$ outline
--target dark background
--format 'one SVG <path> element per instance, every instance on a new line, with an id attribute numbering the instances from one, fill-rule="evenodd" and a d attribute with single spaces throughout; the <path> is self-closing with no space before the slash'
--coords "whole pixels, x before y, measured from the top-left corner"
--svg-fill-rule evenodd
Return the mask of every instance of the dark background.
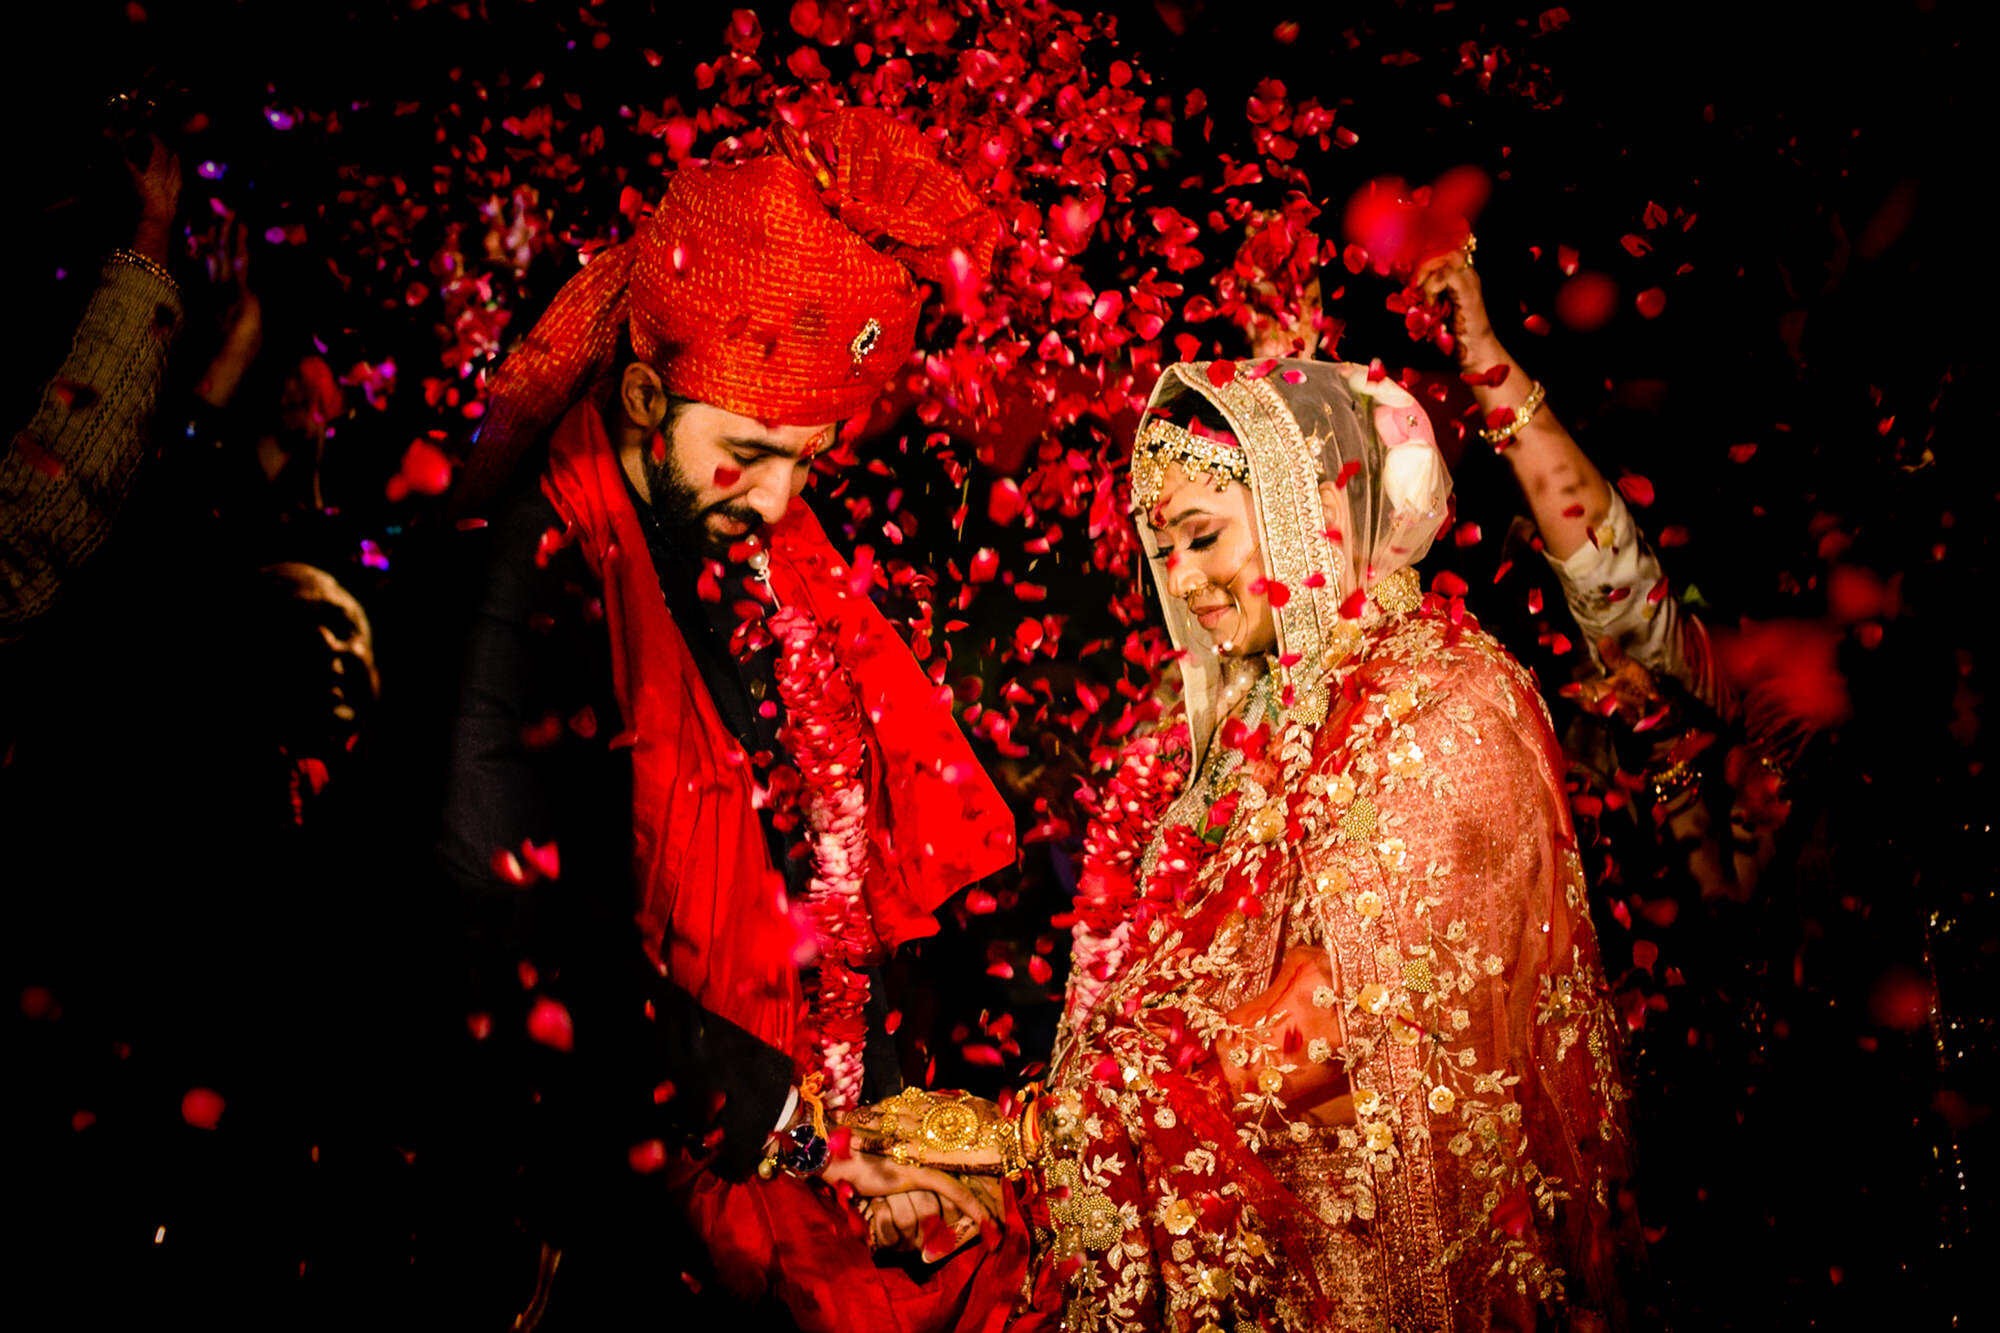
<path id="1" fill-rule="evenodd" d="M 7 1285 L 30 1327 L 107 1328 L 142 1311 L 224 1325 L 504 1327 L 532 1280 L 533 1236 L 510 1185 L 513 1034 L 467 1035 L 457 910 L 426 872 L 465 575 L 437 501 L 384 494 L 412 438 L 433 429 L 459 449 L 469 423 L 418 382 L 462 383 L 439 355 L 440 295 L 407 290 L 469 215 L 459 146 L 476 127 L 575 95 L 559 149 L 602 124 L 604 147 L 535 179 L 556 241 L 495 285 L 517 336 L 561 278 L 569 245 L 606 234 L 626 183 L 655 197 L 664 175 L 620 108 L 703 105 L 693 67 L 720 54 L 727 5 L 89 3 L 19 8 L 7 17 L 10 202 L 2 290 L 15 328 L 0 398 L 18 424 L 60 360 L 97 257 L 129 236 L 131 203 L 102 128 L 109 93 L 147 87 L 189 172 L 182 213 L 199 233 L 219 200 L 253 227 L 305 230 L 253 248 L 266 350 L 234 413 L 251 436 L 289 362 L 321 345 L 335 370 L 395 360 L 400 384 L 379 413 L 350 388 L 330 516 L 247 540 L 204 522 L 204 472 L 176 454 L 174 400 L 163 407 L 161 458 L 96 571 L 8 676 L 5 881 L 9 1194 L 25 1241 Z M 1854 716 L 1815 747 L 1778 863 L 1748 906 L 1704 909 L 1632 828 L 1594 825 L 1604 952 L 1620 993 L 1656 997 L 1632 1040 L 1642 1151 L 1639 1199 L 1670 1324 L 1683 1328 L 1978 1327 L 1981 1261 L 1993 1254 L 1994 869 L 1983 734 L 1993 425 L 1988 138 L 1994 122 L 1978 5 L 1881 5 L 1861 21 L 1807 5 L 1592 5 L 1418 4 L 1359 7 L 1129 6 L 1117 45 L 1174 104 L 1203 89 L 1215 137 L 1183 123 L 1169 177 L 1213 174 L 1212 151 L 1247 153 L 1243 101 L 1264 77 L 1337 108 L 1357 143 L 1309 158 L 1322 236 L 1338 243 L 1341 204 L 1369 178 L 1479 165 L 1494 179 L 1477 251 L 1497 327 L 1606 474 L 1650 478 L 1649 533 L 1685 532 L 1664 555 L 1680 595 L 1720 628 L 1784 618 L 1835 624 Z M 988 1090 L 1019 1080 L 1049 1039 L 1067 940 L 1053 927 L 1074 846 L 1077 743 L 1024 709 L 1021 754 L 986 750 L 1026 819 L 1059 821 L 987 912 L 960 901 L 891 979 L 909 1076 Z M 302 824 L 290 819 L 272 747 L 271 656 L 288 631 L 248 571 L 280 556 L 318 562 L 354 589 L 373 616 L 386 693 L 352 764 Z M 1008 572 L 1029 573 L 1020 530 L 989 523 L 978 500 L 997 474 L 1029 477 L 1035 457 L 972 464 L 970 520 L 953 534 L 959 488 L 907 418 L 860 448 L 892 466 L 818 481 L 812 498 L 846 542 L 871 540 L 848 501 L 904 489 L 909 567 L 939 573 L 939 622 L 971 548 L 995 545 Z M 1479 445 L 1455 464 L 1460 519 L 1484 535 L 1431 558 L 1468 579 L 1470 606 L 1553 688 L 1577 670 L 1558 591 L 1508 529 L 1520 503 L 1502 464 Z M 1090 564 L 1082 521 L 1056 513 L 1048 607 L 1069 617 L 1059 652 L 1027 666 L 1003 651 L 1022 609 L 989 589 L 945 638 L 990 705 L 1004 680 L 1111 683 L 1123 627 L 1103 611 L 1121 582 Z M 1342 357 L 1445 372 L 1384 306 L 1392 284 L 1331 264 Z M 1617 316 L 1588 334 L 1556 319 L 1558 245 L 1618 284 Z M 191 321 L 168 394 L 185 394 L 213 346 L 218 301 L 187 268 Z M 1836 563 L 1894 583 L 1892 607 L 1846 623 L 1825 596 Z M 188 1125 L 181 1098 L 199 1085 L 227 1101 L 217 1129 Z M 773 50 L 796 46 L 781 9 L 759 9 Z M 1635 937 L 1659 944 L 1655 969 L 1627 968 Z M 1668 297 L 1658 319 L 1632 306 L 1652 286 Z M 1093 253 L 1099 278 L 1130 258 Z"/>

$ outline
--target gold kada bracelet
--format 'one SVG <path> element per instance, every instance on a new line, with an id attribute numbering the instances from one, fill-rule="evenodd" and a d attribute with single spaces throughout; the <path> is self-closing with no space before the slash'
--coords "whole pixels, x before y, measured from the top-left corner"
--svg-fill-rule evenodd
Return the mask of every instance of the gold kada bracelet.
<path id="1" fill-rule="evenodd" d="M 1542 406 L 1546 396 L 1546 387 L 1538 380 L 1533 385 L 1527 398 L 1515 408 L 1513 420 L 1502 427 L 1480 430 L 1481 437 L 1491 445 L 1500 446 L 1518 434 L 1533 418 Z"/>

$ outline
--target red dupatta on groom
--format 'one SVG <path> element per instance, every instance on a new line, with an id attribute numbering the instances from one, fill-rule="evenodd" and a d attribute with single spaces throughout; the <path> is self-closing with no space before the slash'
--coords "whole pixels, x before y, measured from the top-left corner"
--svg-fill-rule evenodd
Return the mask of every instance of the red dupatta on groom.
<path id="1" fill-rule="evenodd" d="M 779 1048 L 791 1051 L 803 1002 L 797 973 L 798 932 L 756 814 L 750 760 L 721 718 L 662 596 L 657 574 L 598 410 L 588 399 L 572 409 L 553 436 L 544 488 L 603 588 L 615 683 L 633 758 L 634 869 L 639 921 L 648 949 L 672 979 L 709 1008 Z M 805 504 L 798 500 L 770 533 L 770 583 L 778 602 L 811 615 L 852 681 L 866 721 L 871 857 L 864 891 L 874 933 L 883 951 L 938 929 L 931 912 L 957 889 L 1013 861 L 1013 818 L 961 735 L 943 696 L 851 575 Z"/>

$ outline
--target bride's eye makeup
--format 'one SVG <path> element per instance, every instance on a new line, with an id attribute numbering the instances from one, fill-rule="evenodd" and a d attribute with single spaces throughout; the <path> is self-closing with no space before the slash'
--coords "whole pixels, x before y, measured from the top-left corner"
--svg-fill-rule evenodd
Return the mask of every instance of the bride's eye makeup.
<path id="1" fill-rule="evenodd" d="M 1219 538 L 1219 532 L 1210 532 L 1189 540 L 1183 549 L 1192 552 L 1207 550 L 1214 546 Z M 1169 563 L 1175 555 L 1177 547 L 1164 546 L 1151 557 L 1155 562 L 1164 564 Z"/>

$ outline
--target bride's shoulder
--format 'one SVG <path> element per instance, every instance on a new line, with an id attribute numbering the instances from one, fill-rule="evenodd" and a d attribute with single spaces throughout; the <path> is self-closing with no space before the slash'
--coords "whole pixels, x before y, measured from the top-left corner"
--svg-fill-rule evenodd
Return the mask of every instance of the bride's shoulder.
<path id="1" fill-rule="evenodd" d="M 1469 613 L 1456 621 L 1441 613 L 1408 615 L 1385 632 L 1371 650 L 1363 671 L 1366 691 L 1400 701 L 1407 698 L 1411 710 L 1422 704 L 1455 712 L 1496 708 L 1514 717 L 1526 706 L 1547 715 L 1534 677 L 1495 637 L 1485 631 Z"/>

